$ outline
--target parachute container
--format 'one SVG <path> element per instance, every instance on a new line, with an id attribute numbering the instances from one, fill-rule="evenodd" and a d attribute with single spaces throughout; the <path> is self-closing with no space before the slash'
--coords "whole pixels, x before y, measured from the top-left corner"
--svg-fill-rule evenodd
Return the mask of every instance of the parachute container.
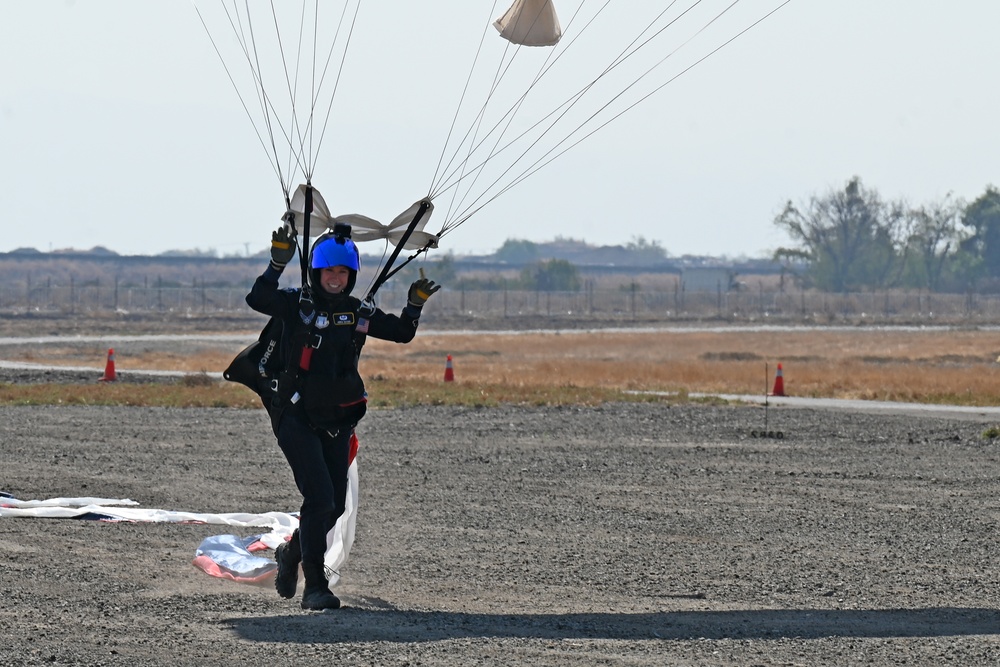
<path id="1" fill-rule="evenodd" d="M 513 43 L 528 46 L 553 46 L 560 40 L 562 33 L 560 24 L 551 0 L 516 0 L 503 16 L 493 23 L 502 37 Z"/>

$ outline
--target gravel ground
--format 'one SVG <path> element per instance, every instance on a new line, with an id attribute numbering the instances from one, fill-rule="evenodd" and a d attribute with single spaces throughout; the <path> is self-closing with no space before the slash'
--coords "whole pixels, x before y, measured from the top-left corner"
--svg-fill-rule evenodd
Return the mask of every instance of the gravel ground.
<path id="1" fill-rule="evenodd" d="M 920 665 L 1000 663 L 997 445 L 981 436 L 988 422 L 771 408 L 768 425 L 784 438 L 751 438 L 763 425 L 761 407 L 617 405 L 594 408 L 418 408 L 372 411 L 359 428 L 361 495 L 357 542 L 337 591 L 347 606 L 335 612 L 308 613 L 268 589 L 211 578 L 190 564 L 203 537 L 232 531 L 222 526 L 91 522 L 62 519 L 0 519 L 0 665 L 273 665 L 300 664 L 441 665 Z M 73 407 L 0 407 L 0 489 L 22 499 L 73 496 L 132 498 L 148 508 L 213 512 L 295 511 L 299 500 L 261 410 Z"/>

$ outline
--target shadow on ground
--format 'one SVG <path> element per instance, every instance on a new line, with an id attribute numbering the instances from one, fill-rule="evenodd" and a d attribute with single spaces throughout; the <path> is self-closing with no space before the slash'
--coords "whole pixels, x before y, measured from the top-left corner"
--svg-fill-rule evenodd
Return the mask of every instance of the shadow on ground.
<path id="1" fill-rule="evenodd" d="M 852 610 L 805 610 L 697 611 L 641 613 L 495 614 L 410 611 L 347 607 L 333 612 L 293 614 L 288 616 L 233 618 L 222 621 L 243 638 L 254 641 L 298 643 L 399 642 L 436 641 L 463 638 L 512 638 L 558 640 L 569 639 L 674 639 L 812 639 L 832 637 L 879 638 L 908 638 L 1000 634 L 1000 611 L 991 609 L 943 607 L 920 609 Z"/>

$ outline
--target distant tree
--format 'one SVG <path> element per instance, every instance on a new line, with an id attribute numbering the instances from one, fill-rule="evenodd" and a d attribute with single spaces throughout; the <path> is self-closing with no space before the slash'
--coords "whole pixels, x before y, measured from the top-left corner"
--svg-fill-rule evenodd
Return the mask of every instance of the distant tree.
<path id="1" fill-rule="evenodd" d="M 992 185 L 987 187 L 986 192 L 970 204 L 964 210 L 963 222 L 971 231 L 971 235 L 962 243 L 962 249 L 981 261 L 982 270 L 990 277 L 1000 277 L 1000 192 Z"/>
<path id="2" fill-rule="evenodd" d="M 392 282 L 397 285 L 408 285 L 415 280 L 420 277 L 420 270 L 423 269 L 425 277 L 441 285 L 453 288 L 458 286 L 455 264 L 455 255 L 450 252 L 438 259 L 421 262 L 414 261 L 409 263 L 393 276 Z"/>
<path id="3" fill-rule="evenodd" d="M 119 253 L 109 249 L 104 246 L 94 246 L 89 250 L 80 252 L 83 254 L 96 255 L 103 256 L 118 256 Z"/>
<path id="4" fill-rule="evenodd" d="M 910 259 L 907 280 L 908 284 L 936 291 L 940 289 L 950 263 L 954 260 L 961 244 L 963 235 L 962 216 L 964 205 L 963 201 L 952 199 L 950 193 L 942 200 L 910 210 L 907 215 L 910 219 L 910 229 L 907 243 L 910 249 Z"/>
<path id="5" fill-rule="evenodd" d="M 195 248 L 185 250 L 175 249 L 164 251 L 157 256 L 166 257 L 191 257 L 212 258 L 216 258 L 219 256 L 216 250 L 211 248 L 202 250 L 204 249 Z"/>
<path id="6" fill-rule="evenodd" d="M 876 191 L 864 188 L 859 177 L 853 177 L 842 191 L 833 191 L 823 197 L 813 196 L 803 210 L 789 202 L 774 223 L 786 231 L 796 245 L 790 248 L 780 248 L 775 254 L 776 259 L 802 259 L 807 261 L 809 275 L 815 285 L 831 291 L 844 292 L 867 287 L 889 287 L 898 279 L 906 259 L 904 207 L 899 203 L 883 202 Z"/>
<path id="7" fill-rule="evenodd" d="M 542 291 L 578 291 L 581 286 L 581 281 L 577 267 L 565 260 L 555 259 L 536 263 L 521 270 L 520 282 L 524 288 Z"/>
<path id="8" fill-rule="evenodd" d="M 456 271 L 454 254 L 450 251 L 435 262 L 429 265 L 429 270 L 432 270 L 434 275 L 428 277 L 440 284 L 451 284 L 455 282 L 456 276 Z"/>
<path id="9" fill-rule="evenodd" d="M 537 244 L 528 240 L 508 239 L 503 244 L 493 255 L 497 260 L 516 264 L 533 262 L 537 260 L 539 255 L 539 250 Z"/>
<path id="10" fill-rule="evenodd" d="M 407 285 L 420 277 L 420 270 L 424 269 L 427 278 L 440 284 L 456 287 L 456 271 L 453 253 L 449 252 L 439 259 L 423 261 L 413 261 L 400 268 L 392 277 L 391 282 L 396 285 Z M 379 259 L 362 256 L 362 268 L 369 266 L 379 266 Z"/>
<path id="11" fill-rule="evenodd" d="M 661 246 L 659 242 L 654 240 L 648 242 L 643 236 L 634 237 L 625 247 L 632 254 L 637 263 L 646 263 L 651 264 L 663 261 L 667 256 L 666 250 Z"/>

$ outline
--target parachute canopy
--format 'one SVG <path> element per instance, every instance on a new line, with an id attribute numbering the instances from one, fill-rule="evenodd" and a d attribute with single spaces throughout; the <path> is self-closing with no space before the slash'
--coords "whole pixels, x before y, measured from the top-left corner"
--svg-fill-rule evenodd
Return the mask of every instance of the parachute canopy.
<path id="1" fill-rule="evenodd" d="M 562 34 L 558 18 L 551 0 L 517 0 L 506 13 L 493 24 L 503 37 L 513 43 L 526 46 L 552 46 L 558 42 Z"/>
<path id="2" fill-rule="evenodd" d="M 403 247 L 409 250 L 415 250 L 423 248 L 437 248 L 439 236 L 423 230 L 433 210 L 433 203 L 426 199 L 420 200 L 398 215 L 389 224 L 384 224 L 368 216 L 357 214 L 332 215 L 328 205 L 318 189 L 312 186 L 312 199 L 311 224 L 316 228 L 332 229 L 338 223 L 350 224 L 352 228 L 352 240 L 359 242 L 387 240 L 394 246 L 398 245 L 407 228 L 414 219 L 422 204 L 426 206 L 426 211 L 411 233 Z M 301 220 L 305 213 L 306 191 L 310 186 L 300 184 L 291 198 L 290 209 L 296 213 L 297 219 Z"/>
<path id="3" fill-rule="evenodd" d="M 443 143 L 434 166 L 433 155 L 437 148 L 422 141 L 432 133 L 421 127 L 413 141 L 397 143 L 393 150 L 411 152 L 425 162 L 430 182 L 426 194 L 387 224 L 361 214 L 333 215 L 326 201 L 311 184 L 317 158 L 327 133 L 341 137 L 352 131 L 350 124 L 337 121 L 334 101 L 346 95 L 354 106 L 364 102 L 364 89 L 338 91 L 353 40 L 378 41 L 377 22 L 360 10 L 364 0 L 305 0 L 276 3 L 272 0 L 194 0 L 209 36 L 229 33 L 229 40 L 211 40 L 278 176 L 289 209 L 303 215 L 308 207 L 313 231 L 332 228 L 338 221 L 352 225 L 354 241 L 386 240 L 396 247 L 387 265 L 393 264 L 401 247 L 419 252 L 438 246 L 438 241 L 505 193 L 635 108 L 769 17 L 792 0 L 668 0 L 662 3 L 606 0 L 560 0 L 566 22 L 560 22 L 552 0 L 517 0 L 497 19 L 497 5 L 467 26 L 476 30 L 443 33 L 442 42 L 468 53 L 468 59 L 449 54 L 450 61 L 470 64 L 464 82 L 455 78 L 453 88 L 435 89 L 435 97 L 458 99 L 449 127 L 441 114 Z M 435 203 L 440 210 L 436 234 L 424 231 Z M 334 186 L 347 195 L 353 184 L 344 182 Z M 421 12 L 429 17 L 440 11 L 432 4 Z M 382 86 L 385 82 L 365 79 L 363 86 Z M 486 39 L 496 29 L 503 39 Z M 293 194 L 291 184 L 305 181 Z"/>

